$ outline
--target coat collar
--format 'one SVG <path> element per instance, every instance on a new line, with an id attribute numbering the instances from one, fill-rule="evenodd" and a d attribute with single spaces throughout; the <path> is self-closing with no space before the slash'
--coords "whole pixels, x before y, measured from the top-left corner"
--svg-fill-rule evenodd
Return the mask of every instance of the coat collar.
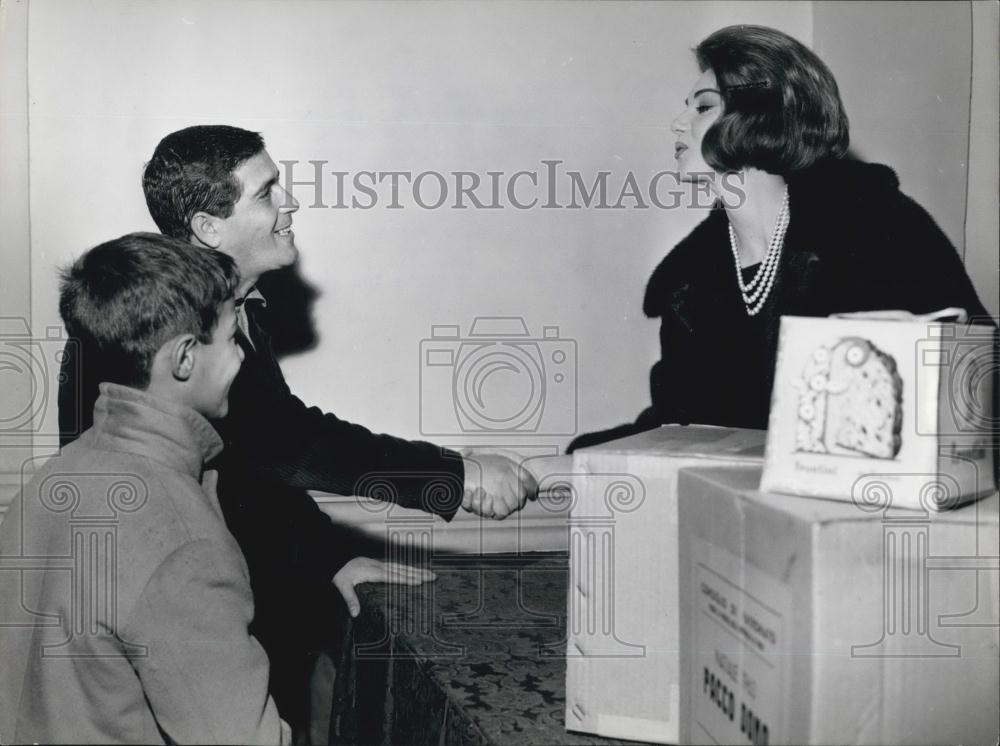
<path id="1" fill-rule="evenodd" d="M 262 306 L 266 307 L 267 301 L 265 297 L 255 285 L 254 285 L 243 298 L 240 298 L 235 301 L 236 308 L 240 308 L 248 301 L 259 301 Z"/>
<path id="2" fill-rule="evenodd" d="M 155 397 L 143 391 L 111 383 L 105 382 L 99 385 L 100 394 L 94 408 L 94 424 L 90 432 L 96 446 L 103 449 L 140 455 L 158 461 L 197 479 L 201 477 L 204 463 L 215 457 L 223 448 L 222 440 L 204 417 L 185 405 Z"/>
<path id="3" fill-rule="evenodd" d="M 250 348 L 255 350 L 255 344 L 250 331 L 250 323 L 247 314 L 247 308 L 251 306 L 258 305 L 261 307 L 267 307 L 267 300 L 255 285 L 251 289 L 244 297 L 236 300 L 235 305 L 238 326 Z"/>
<path id="4" fill-rule="evenodd" d="M 866 223 L 862 216 L 875 214 L 886 200 L 898 194 L 899 182 L 894 172 L 886 166 L 843 159 L 824 159 L 805 170 L 788 175 L 790 222 L 774 294 L 792 303 L 808 299 L 812 286 L 824 270 L 825 260 L 830 253 L 851 250 L 850 239 L 843 234 L 845 224 Z M 720 292 L 730 293 L 729 282 L 721 273 L 733 274 L 725 210 L 718 206 L 664 258 L 654 271 L 647 285 L 643 306 L 646 316 L 658 317 L 669 311 L 679 313 L 690 287 L 713 287 Z M 731 291 L 736 293 L 734 280 Z"/>

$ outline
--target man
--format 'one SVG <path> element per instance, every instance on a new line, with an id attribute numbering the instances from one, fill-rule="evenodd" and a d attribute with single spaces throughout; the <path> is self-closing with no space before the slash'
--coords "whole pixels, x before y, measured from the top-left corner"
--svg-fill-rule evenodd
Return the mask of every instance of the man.
<path id="1" fill-rule="evenodd" d="M 219 495 L 227 523 L 246 555 L 257 606 L 255 631 L 272 660 L 272 690 L 283 718 L 300 727 L 308 714 L 306 676 L 311 653 L 328 646 L 340 605 L 328 590 L 332 578 L 354 615 L 358 612 L 354 583 L 387 579 L 384 565 L 374 562 L 345 576 L 339 572 L 357 552 L 304 491 L 310 489 L 350 495 L 365 491 L 363 485 L 378 485 L 378 496 L 451 519 L 460 507 L 492 518 L 503 518 L 522 507 L 536 487 L 533 478 L 512 461 L 501 456 L 481 455 L 473 460 L 434 445 L 377 434 L 305 404 L 290 392 L 273 353 L 267 331 L 265 301 L 255 287 L 262 274 L 294 264 L 298 254 L 292 228 L 298 202 L 279 185 L 279 173 L 259 134 L 228 126 L 195 126 L 171 134 L 160 141 L 144 171 L 143 186 L 150 214 L 163 233 L 227 253 L 234 259 L 242 277 L 237 291 L 239 339 L 246 360 L 231 389 L 229 415 L 215 424 L 226 445 L 220 470 Z M 65 434 L 76 416 L 88 423 L 101 372 L 87 367 L 84 349 L 79 400 L 72 384 L 60 389 L 60 423 Z"/>

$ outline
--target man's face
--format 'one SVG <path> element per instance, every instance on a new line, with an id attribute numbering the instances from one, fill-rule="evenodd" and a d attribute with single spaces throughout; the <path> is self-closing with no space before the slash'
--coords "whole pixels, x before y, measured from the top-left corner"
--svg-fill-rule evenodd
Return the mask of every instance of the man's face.
<path id="1" fill-rule="evenodd" d="M 189 382 L 192 386 L 191 405 L 197 411 L 208 418 L 222 418 L 228 413 L 228 395 L 230 387 L 240 369 L 244 356 L 242 349 L 236 341 L 237 322 L 234 302 L 231 298 L 223 304 L 209 344 L 198 342 L 193 376 Z"/>
<path id="2" fill-rule="evenodd" d="M 238 266 L 244 287 L 252 285 L 263 273 L 293 264 L 298 254 L 292 230 L 292 213 L 298 210 L 299 203 L 280 186 L 278 169 L 266 151 L 262 151 L 241 165 L 234 173 L 242 188 L 242 193 L 230 216 L 220 221 L 217 226 L 221 242 L 218 248 L 233 258 Z"/>

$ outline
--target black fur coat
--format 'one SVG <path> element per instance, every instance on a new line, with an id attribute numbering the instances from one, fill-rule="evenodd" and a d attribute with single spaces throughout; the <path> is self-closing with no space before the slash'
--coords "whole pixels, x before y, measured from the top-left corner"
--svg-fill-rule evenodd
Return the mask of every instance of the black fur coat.
<path id="1" fill-rule="evenodd" d="M 972 317 L 987 316 L 955 249 L 925 210 L 899 191 L 898 178 L 887 166 L 832 159 L 788 178 L 790 219 L 776 281 L 766 305 L 755 319 L 747 316 L 737 285 L 724 211 L 718 208 L 671 252 L 653 273 L 646 290 L 644 310 L 648 317 L 661 317 L 661 360 L 654 365 L 650 376 L 652 407 L 640 416 L 640 421 L 655 424 L 675 422 L 766 428 L 780 315 L 823 316 L 840 312 L 901 309 L 923 314 L 951 306 L 964 307 Z"/>
<path id="2" fill-rule="evenodd" d="M 647 316 L 661 318 L 661 358 L 650 371 L 651 406 L 633 424 L 582 436 L 571 445 L 570 450 L 669 423 L 766 428 L 781 315 L 824 316 L 840 312 L 895 309 L 924 313 L 951 306 L 964 307 L 972 318 L 987 316 L 954 247 L 926 211 L 899 190 L 897 175 L 887 166 L 844 160 L 828 160 L 788 177 L 790 219 L 775 285 L 763 309 L 755 318 L 747 315 L 736 280 L 725 211 L 718 207 L 662 260 L 648 283 L 643 306 Z"/>

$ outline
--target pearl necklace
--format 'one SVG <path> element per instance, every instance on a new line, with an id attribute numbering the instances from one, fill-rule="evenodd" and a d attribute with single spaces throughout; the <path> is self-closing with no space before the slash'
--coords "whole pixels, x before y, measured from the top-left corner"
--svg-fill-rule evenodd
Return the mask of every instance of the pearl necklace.
<path id="1" fill-rule="evenodd" d="M 734 227 L 730 221 L 728 226 L 731 249 L 733 254 L 737 281 L 748 316 L 755 316 L 759 313 L 766 301 L 773 286 L 788 224 L 790 219 L 788 190 L 786 186 L 774 229 L 771 236 L 767 253 L 750 282 L 744 283 L 741 267 L 738 243 Z"/>

